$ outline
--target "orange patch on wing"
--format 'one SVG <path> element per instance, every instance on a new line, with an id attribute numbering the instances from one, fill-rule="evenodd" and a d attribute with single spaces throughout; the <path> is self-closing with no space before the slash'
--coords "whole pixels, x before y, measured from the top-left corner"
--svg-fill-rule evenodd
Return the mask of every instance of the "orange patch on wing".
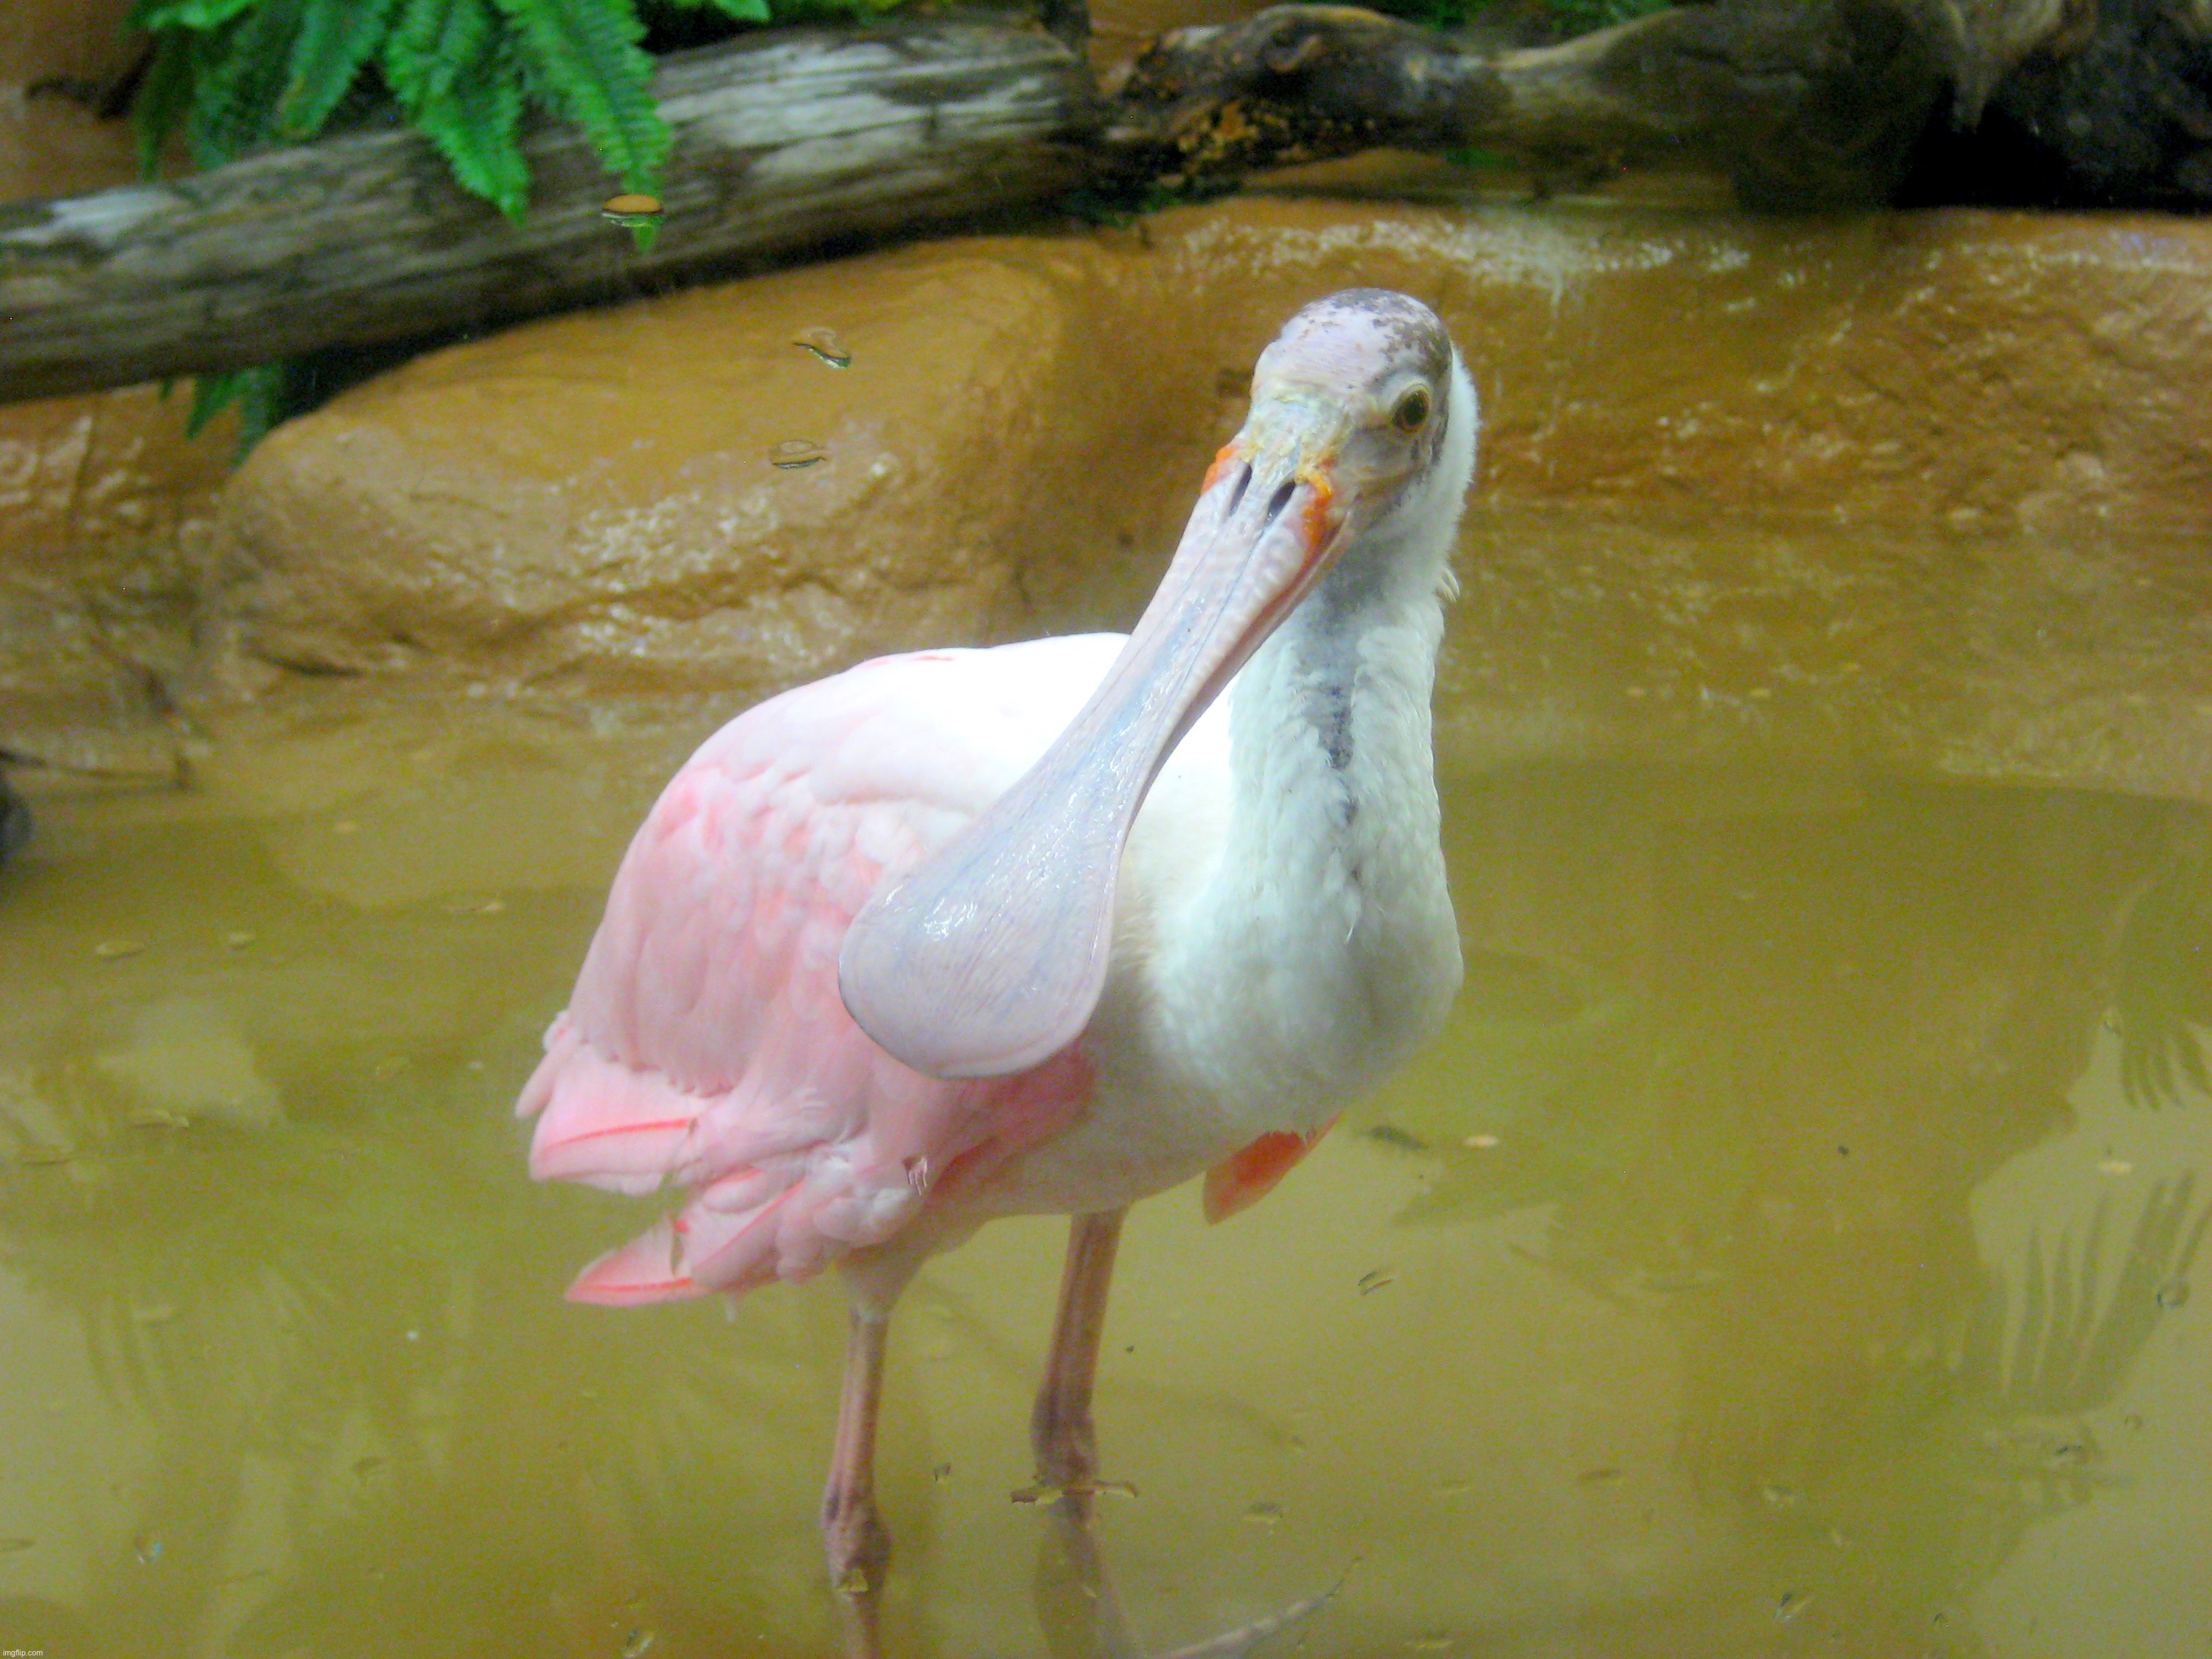
<path id="1" fill-rule="evenodd" d="M 1273 1188 L 1334 1125 L 1334 1118 L 1309 1136 L 1281 1131 L 1264 1134 L 1207 1170 L 1201 1196 L 1204 1213 L 1209 1223 L 1218 1223 L 1249 1206 Z"/>

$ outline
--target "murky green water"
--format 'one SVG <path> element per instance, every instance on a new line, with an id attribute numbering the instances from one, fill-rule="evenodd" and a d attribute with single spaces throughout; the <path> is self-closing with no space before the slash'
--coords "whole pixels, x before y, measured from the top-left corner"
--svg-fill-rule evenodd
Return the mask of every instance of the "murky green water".
<path id="1" fill-rule="evenodd" d="M 2196 1658 L 2212 1651 L 2212 1107 L 2191 1078 L 2212 935 L 2212 830 L 2195 809 L 2115 796 L 1887 781 L 1841 767 L 1720 769 L 1557 763 L 1452 769 L 1446 811 L 1471 976 L 1449 1036 L 1254 1212 L 1208 1231 L 1187 1193 L 1143 1207 L 1125 1244 L 1100 1401 L 1108 1473 L 1135 1488 L 1103 1499 L 1102 1547 L 1124 1613 L 1148 1650 L 1167 1650 L 1335 1587 L 1276 1650 L 1326 1655 Z M 835 1645 L 813 1519 L 832 1419 L 842 1310 L 830 1286 L 634 1313 L 564 1305 L 566 1277 L 634 1220 L 604 1194 L 531 1186 L 508 1104 L 570 980 L 628 827 L 708 714 L 643 726 L 332 694 L 328 713 L 226 744 L 192 795 L 46 782 L 38 844 L 0 879 L 0 1645 L 54 1656 L 800 1656 Z M 897 1326 L 882 1455 L 898 1556 L 887 1617 L 896 1653 L 1014 1658 L 1070 1639 L 1046 1518 L 1027 1504 L 1026 1407 L 1049 1316 L 1061 1234 L 1048 1223 L 1000 1225 L 924 1273 Z"/>

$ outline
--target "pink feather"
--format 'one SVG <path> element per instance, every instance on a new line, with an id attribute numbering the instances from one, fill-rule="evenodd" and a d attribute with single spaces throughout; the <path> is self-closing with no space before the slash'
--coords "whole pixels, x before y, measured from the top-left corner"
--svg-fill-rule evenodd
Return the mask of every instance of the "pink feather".
<path id="1" fill-rule="evenodd" d="M 926 1213 L 956 1206 L 1011 1155 L 1066 1127 L 1090 1097 L 1092 1073 L 1079 1044 L 1013 1077 L 947 1082 L 910 1071 L 854 1025 L 837 991 L 837 951 L 853 917 L 880 886 L 912 869 L 1018 778 L 1067 722 L 1115 658 L 1120 637 L 1096 635 L 879 659 L 754 707 L 709 738 L 665 787 L 623 858 L 568 1008 L 554 1020 L 517 1112 L 536 1119 L 531 1171 L 642 1195 L 674 1185 L 687 1194 L 679 1212 L 586 1268 L 569 1293 L 588 1302 L 639 1304 L 813 1276 L 846 1250 L 884 1244 Z"/>

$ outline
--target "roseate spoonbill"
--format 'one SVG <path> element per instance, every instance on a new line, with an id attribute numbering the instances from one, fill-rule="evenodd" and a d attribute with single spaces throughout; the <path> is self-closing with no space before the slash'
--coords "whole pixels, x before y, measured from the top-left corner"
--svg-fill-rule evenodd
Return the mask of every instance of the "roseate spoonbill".
<path id="1" fill-rule="evenodd" d="M 1354 289 L 1303 308 L 1258 360 L 1249 419 L 1214 460 L 1170 568 L 1133 632 L 884 658 L 781 695 L 743 714 L 708 741 L 668 786 L 627 850 L 568 1008 L 554 1020 L 517 1110 L 537 1119 L 531 1170 L 644 1194 L 671 1182 L 688 1191 L 681 1212 L 584 1269 L 570 1295 L 617 1305 L 750 1288 L 840 1265 L 851 1289 L 850 1344 L 823 1521 L 832 1583 L 866 1602 L 889 1553 L 872 1497 L 872 1446 L 888 1316 L 920 1261 L 1003 1214 L 1065 1212 L 1074 1218 L 1054 1336 L 1031 1428 L 1041 1485 L 1083 1498 L 1095 1472 L 1091 1395 L 1109 1278 L 1125 1207 L 1205 1170 L 1206 1210 L 1218 1218 L 1267 1191 L 1351 1100 L 1406 1059 L 1442 1022 L 1462 970 L 1439 839 L 1429 708 L 1455 527 L 1474 462 L 1478 408 L 1470 380 L 1438 319 L 1402 294 Z"/>

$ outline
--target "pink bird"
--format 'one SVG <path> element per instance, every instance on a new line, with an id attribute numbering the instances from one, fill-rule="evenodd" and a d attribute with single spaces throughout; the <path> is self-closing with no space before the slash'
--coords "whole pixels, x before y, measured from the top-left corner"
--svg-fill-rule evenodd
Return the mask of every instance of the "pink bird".
<path id="1" fill-rule="evenodd" d="M 1306 306 L 1258 361 L 1249 418 L 1212 465 L 1172 564 L 1133 632 L 883 658 L 770 699 L 712 736 L 668 786 L 626 852 L 568 1008 L 554 1020 L 517 1110 L 536 1120 L 531 1171 L 641 1194 L 680 1186 L 681 1212 L 585 1269 L 571 1297 L 619 1305 L 732 1292 L 841 1267 L 851 1294 L 849 1350 L 823 1522 L 831 1580 L 855 1607 L 855 1651 L 875 1652 L 872 1598 L 890 1550 L 872 1498 L 873 1442 L 889 1314 L 918 1265 L 995 1217 L 1048 1212 L 1074 1218 L 1056 1329 L 1031 1428 L 1040 1485 L 1082 1498 L 1096 1478 L 1091 1399 L 1109 1277 L 1129 1204 L 1206 1170 L 1206 1208 L 1216 1219 L 1265 1193 L 1329 1124 L 1438 1028 L 1462 969 L 1439 840 L 1429 708 L 1456 524 L 1474 464 L 1478 406 L 1469 378 L 1439 319 L 1402 294 L 1355 289 Z"/>

